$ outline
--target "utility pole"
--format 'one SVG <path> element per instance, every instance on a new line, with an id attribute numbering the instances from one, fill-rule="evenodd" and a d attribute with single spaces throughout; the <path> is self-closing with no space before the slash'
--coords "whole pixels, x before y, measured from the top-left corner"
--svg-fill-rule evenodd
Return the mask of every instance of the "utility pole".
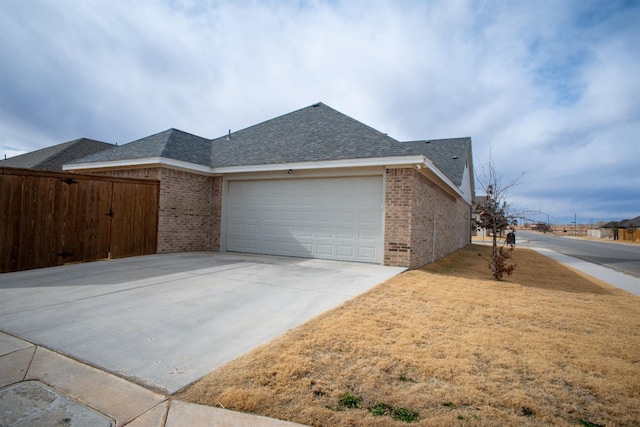
<path id="1" fill-rule="evenodd" d="M 577 235 L 577 213 L 574 213 L 574 237 L 578 236 Z"/>

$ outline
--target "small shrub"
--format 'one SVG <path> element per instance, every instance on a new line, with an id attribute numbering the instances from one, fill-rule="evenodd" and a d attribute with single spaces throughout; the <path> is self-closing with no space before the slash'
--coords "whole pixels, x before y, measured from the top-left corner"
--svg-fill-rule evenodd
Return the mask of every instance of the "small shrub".
<path id="1" fill-rule="evenodd" d="M 413 411 L 402 407 L 398 407 L 393 409 L 392 418 L 401 421 L 409 423 L 419 421 L 419 414 L 417 411 Z"/>
<path id="2" fill-rule="evenodd" d="M 503 247 L 499 247 L 497 251 L 492 259 L 489 263 L 489 268 L 493 271 L 493 275 L 496 280 L 501 280 L 505 274 L 509 277 L 515 269 L 516 265 L 514 264 L 508 264 L 508 260 L 511 258 L 511 254 L 509 252 L 513 251 L 513 247 L 506 251 Z"/>
<path id="3" fill-rule="evenodd" d="M 447 407 L 448 407 L 452 408 L 456 406 L 455 405 L 453 402 L 449 401 L 450 402 L 446 402 L 441 405 Z"/>
<path id="4" fill-rule="evenodd" d="M 361 407 L 360 398 L 348 392 L 346 392 L 346 393 L 342 395 L 339 401 L 340 406 L 351 409 L 357 409 Z"/>
<path id="5" fill-rule="evenodd" d="M 578 419 L 578 424 L 584 427 L 605 427 L 599 424 L 593 423 L 587 420 L 582 419 Z"/>
<path id="6" fill-rule="evenodd" d="M 384 403 L 377 403 L 377 404 L 370 408 L 369 409 L 373 416 L 378 416 L 389 415 L 393 411 L 393 407 Z"/>

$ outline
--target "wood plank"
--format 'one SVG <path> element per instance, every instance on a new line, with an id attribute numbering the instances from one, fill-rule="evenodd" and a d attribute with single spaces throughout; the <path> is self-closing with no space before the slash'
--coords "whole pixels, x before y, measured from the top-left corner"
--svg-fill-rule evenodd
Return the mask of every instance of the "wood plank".
<path id="1" fill-rule="evenodd" d="M 52 266 L 70 262 L 89 261 L 106 258 L 110 256 L 123 257 L 156 253 L 158 220 L 159 181 L 86 175 L 5 168 L 0 168 L 0 272 L 14 271 Z M 113 217 L 106 215 L 113 210 Z"/>
<path id="2" fill-rule="evenodd" d="M 4 272 L 17 271 L 19 266 L 18 258 L 20 243 L 20 224 L 22 217 L 21 211 L 22 199 L 22 187 L 23 177 L 14 175 L 0 174 L 0 272 Z"/>
<path id="3" fill-rule="evenodd" d="M 117 258 L 150 254 L 155 253 L 157 248 L 157 225 L 159 192 L 157 184 L 114 183 L 112 205 L 113 213 L 111 251 L 111 257 Z"/>
<path id="4" fill-rule="evenodd" d="M 62 233 L 64 242 L 63 251 L 72 254 L 65 258 L 65 262 L 89 261 L 109 258 L 111 218 L 107 215 L 111 204 L 112 183 L 107 181 L 99 181 L 88 179 L 77 179 L 77 184 L 68 185 L 67 189 L 69 197 Z"/>

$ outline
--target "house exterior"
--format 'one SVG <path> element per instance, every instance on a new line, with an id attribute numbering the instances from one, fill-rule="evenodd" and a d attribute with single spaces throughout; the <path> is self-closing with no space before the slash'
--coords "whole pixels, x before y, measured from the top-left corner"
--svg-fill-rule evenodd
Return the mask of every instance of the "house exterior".
<path id="1" fill-rule="evenodd" d="M 474 191 L 471 138 L 400 142 L 323 104 L 319 103 L 212 140 L 172 129 L 66 164 L 64 170 L 121 177 L 156 179 L 160 181 L 158 252 L 203 251 L 241 252 L 364 262 L 415 268 L 440 258 L 468 244 L 471 237 L 471 208 Z"/>
<path id="2" fill-rule="evenodd" d="M 5 159 L 0 161 L 0 167 L 6 167 L 28 169 L 46 171 L 61 171 L 64 164 L 68 163 L 95 153 L 116 147 L 115 145 L 86 138 L 81 138 L 53 146 Z"/>
<path id="3" fill-rule="evenodd" d="M 612 221 L 603 225 L 600 229 L 588 231 L 588 235 L 593 237 L 606 238 L 617 240 L 629 241 L 634 242 L 640 240 L 640 232 L 638 232 L 638 228 L 640 228 L 640 216 L 631 219 L 627 219 L 620 221 Z"/>

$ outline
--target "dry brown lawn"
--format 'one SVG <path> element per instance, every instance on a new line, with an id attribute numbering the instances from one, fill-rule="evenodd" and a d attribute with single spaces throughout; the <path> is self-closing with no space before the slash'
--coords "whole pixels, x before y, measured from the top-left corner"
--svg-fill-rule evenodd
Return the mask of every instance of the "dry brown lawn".
<path id="1" fill-rule="evenodd" d="M 370 426 L 409 425 L 392 417 L 419 413 L 419 420 L 410 425 L 431 426 L 573 425 L 640 426 L 640 298 L 565 267 L 533 251 L 519 248 L 513 252 L 517 271 L 504 282 L 492 281 L 486 264 L 489 246 L 472 245 L 420 270 L 406 272 L 288 332 L 265 345 L 217 369 L 178 394 L 176 398 L 317 426 Z"/>

